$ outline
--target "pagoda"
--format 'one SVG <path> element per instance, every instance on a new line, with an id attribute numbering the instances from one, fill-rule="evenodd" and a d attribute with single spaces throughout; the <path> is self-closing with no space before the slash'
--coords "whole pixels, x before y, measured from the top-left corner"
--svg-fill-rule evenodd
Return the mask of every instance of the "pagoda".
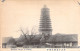
<path id="1" fill-rule="evenodd" d="M 51 35 L 52 33 L 52 29 L 50 16 L 49 12 L 49 8 L 45 7 L 47 6 L 45 4 L 44 6 L 41 10 L 41 14 L 40 21 L 39 30 L 40 34 L 47 35 Z"/>

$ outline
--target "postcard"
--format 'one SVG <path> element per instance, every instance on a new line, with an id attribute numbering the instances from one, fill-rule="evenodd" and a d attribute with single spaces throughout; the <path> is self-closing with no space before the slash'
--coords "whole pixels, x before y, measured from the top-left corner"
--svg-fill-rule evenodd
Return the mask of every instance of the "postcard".
<path id="1" fill-rule="evenodd" d="M 80 51 L 80 0 L 1 0 L 0 3 L 0 50 L 3 51 Z"/>

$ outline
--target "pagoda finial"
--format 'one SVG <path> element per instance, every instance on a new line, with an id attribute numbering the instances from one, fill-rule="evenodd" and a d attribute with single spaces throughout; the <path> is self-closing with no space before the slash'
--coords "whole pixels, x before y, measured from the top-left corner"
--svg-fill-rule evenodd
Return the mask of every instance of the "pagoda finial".
<path id="1" fill-rule="evenodd" d="M 44 5 L 44 9 L 45 8 L 48 6 Z"/>

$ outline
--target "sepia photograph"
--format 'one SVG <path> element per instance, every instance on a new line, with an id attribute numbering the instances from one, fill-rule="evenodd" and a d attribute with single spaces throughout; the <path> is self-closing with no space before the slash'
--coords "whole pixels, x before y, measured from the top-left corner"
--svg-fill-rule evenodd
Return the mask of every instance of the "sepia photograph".
<path id="1" fill-rule="evenodd" d="M 1 35 L 0 42 L 1 40 L 0 47 L 3 48 L 80 48 L 80 0 L 52 0 L 33 0 L 35 1 L 31 0 L 1 0 L 0 5 L 1 5 L 0 10 L 1 11 L 0 14 L 0 37 Z"/>

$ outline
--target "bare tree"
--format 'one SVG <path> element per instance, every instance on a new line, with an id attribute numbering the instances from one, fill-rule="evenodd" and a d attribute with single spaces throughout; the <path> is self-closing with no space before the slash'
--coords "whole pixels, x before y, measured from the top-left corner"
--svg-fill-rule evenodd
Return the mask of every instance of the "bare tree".
<path id="1" fill-rule="evenodd" d="M 31 34 L 29 34 L 29 29 L 28 31 L 27 29 L 25 34 L 24 32 L 20 27 L 20 30 L 24 36 L 26 38 L 24 39 L 28 41 L 25 43 L 32 44 L 32 40 L 34 39 L 36 33 L 33 31 L 35 29 L 33 28 L 32 27 Z"/>
<path id="2" fill-rule="evenodd" d="M 34 28 L 32 28 L 31 31 L 31 35 L 29 35 L 30 44 L 32 44 L 32 42 L 34 38 L 36 33 L 35 32 Z"/>
<path id="3" fill-rule="evenodd" d="M 25 34 L 24 32 L 20 27 L 20 30 L 24 36 L 26 40 L 27 39 L 28 40 L 26 35 L 29 35 L 29 31 L 27 29 Z"/>
<path id="4" fill-rule="evenodd" d="M 30 43 L 29 42 L 29 40 L 27 36 L 29 36 L 29 30 L 27 29 L 25 34 L 24 32 L 21 27 L 20 30 L 24 36 L 25 40 L 24 44 Z"/>

